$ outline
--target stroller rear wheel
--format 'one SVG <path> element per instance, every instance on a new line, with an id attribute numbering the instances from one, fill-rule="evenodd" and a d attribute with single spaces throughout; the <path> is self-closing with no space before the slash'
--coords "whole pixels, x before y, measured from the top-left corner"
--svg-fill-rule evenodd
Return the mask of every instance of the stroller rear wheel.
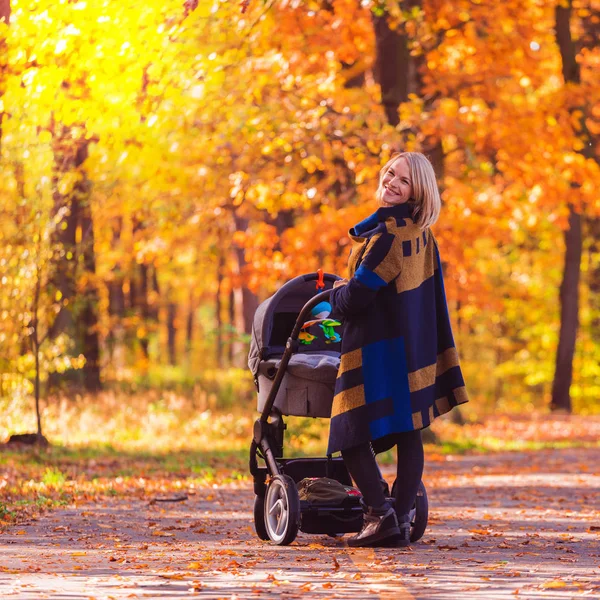
<path id="1" fill-rule="evenodd" d="M 265 499 L 264 495 L 256 495 L 254 502 L 254 524 L 256 533 L 259 539 L 267 541 L 270 539 L 266 528 L 265 521 Z"/>
<path id="2" fill-rule="evenodd" d="M 264 521 L 266 533 L 271 540 L 278 545 L 287 545 L 294 541 L 299 529 L 301 512 L 300 507 L 300 502 L 296 485 L 293 479 L 286 475 L 275 475 L 268 484 L 264 502 Z"/>
<path id="3" fill-rule="evenodd" d="M 427 526 L 428 520 L 428 499 L 426 489 L 422 481 L 421 481 L 419 485 L 415 502 L 409 513 L 409 519 L 411 524 L 410 541 L 415 542 L 422 538 Z M 392 489 L 392 497 L 395 497 L 396 487 L 397 483 L 395 480 Z"/>

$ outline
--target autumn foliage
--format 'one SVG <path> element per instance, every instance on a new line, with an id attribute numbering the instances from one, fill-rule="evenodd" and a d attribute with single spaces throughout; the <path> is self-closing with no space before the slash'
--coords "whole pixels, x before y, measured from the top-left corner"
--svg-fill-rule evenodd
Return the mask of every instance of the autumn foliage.
<path id="1" fill-rule="evenodd" d="M 95 389 L 115 383 L 161 385 L 168 381 L 202 386 L 214 370 L 243 365 L 253 310 L 286 279 L 320 268 L 343 275 L 348 251 L 347 228 L 374 210 L 373 195 L 380 166 L 398 149 L 419 150 L 433 157 L 443 195 L 443 212 L 434 230 L 443 255 L 448 298 L 468 388 L 476 408 L 527 410 L 549 405 L 561 319 L 559 293 L 565 262 L 565 237 L 572 213 L 580 216 L 583 228 L 577 338 L 571 394 L 576 411 L 597 411 L 600 388 L 600 165 L 600 87 L 598 83 L 600 8 L 597 1 L 539 2 L 350 0 L 239 2 L 220 0 L 98 3 L 4 0 L 0 28 L 0 395 L 31 397 L 38 372 L 43 390 L 68 383 Z M 381 27 L 405 40 L 407 71 L 396 109 L 388 101 L 379 49 Z M 579 79 L 570 77 L 556 28 L 557 6 L 566 8 Z"/>

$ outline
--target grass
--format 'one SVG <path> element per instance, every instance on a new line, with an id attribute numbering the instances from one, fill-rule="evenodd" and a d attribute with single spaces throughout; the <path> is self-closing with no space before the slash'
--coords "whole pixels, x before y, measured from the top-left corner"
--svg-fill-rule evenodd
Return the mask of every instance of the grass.
<path id="1" fill-rule="evenodd" d="M 47 486 L 52 487 L 58 487 L 65 483 L 66 477 L 64 473 L 57 469 L 53 468 L 47 468 L 42 478 L 42 482 Z"/>
<path id="2" fill-rule="evenodd" d="M 30 448 L 18 450 L 5 446 L 0 456 L 0 526 L 33 518 L 43 511 L 75 502 L 85 502 L 114 497 L 133 497 L 146 498 L 216 485 L 236 485 L 249 479 L 248 458 L 253 422 L 258 416 L 253 407 L 219 410 L 216 405 L 210 408 L 172 392 L 153 391 L 134 395 L 110 392 L 91 397 L 57 398 L 45 403 L 43 415 L 44 432 L 52 444 L 49 448 Z M 425 444 L 427 460 L 443 459 L 444 455 L 506 451 L 528 452 L 551 448 L 600 447 L 600 417 L 526 415 L 496 415 L 484 420 L 477 420 L 465 410 L 468 422 L 460 426 L 447 417 L 435 421 L 431 428 L 437 436 L 437 444 Z M 326 450 L 329 422 L 324 419 L 286 417 L 285 456 L 323 456 Z M 6 416 L 0 429 L 0 439 L 26 431 L 35 431 L 34 415 L 30 403 L 0 400 L 0 411 Z M 382 463 L 395 463 L 396 457 L 392 451 L 379 456 Z"/>

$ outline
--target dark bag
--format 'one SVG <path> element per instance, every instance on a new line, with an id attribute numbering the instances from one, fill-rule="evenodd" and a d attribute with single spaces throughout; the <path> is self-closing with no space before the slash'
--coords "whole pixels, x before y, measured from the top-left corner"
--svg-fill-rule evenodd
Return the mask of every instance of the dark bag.
<path id="1" fill-rule="evenodd" d="M 299 498 L 312 504 L 318 504 L 340 506 L 349 498 L 353 498 L 358 499 L 362 498 L 360 491 L 353 487 L 344 485 L 334 479 L 325 477 L 321 478 L 305 478 L 298 483 L 298 488 Z"/>

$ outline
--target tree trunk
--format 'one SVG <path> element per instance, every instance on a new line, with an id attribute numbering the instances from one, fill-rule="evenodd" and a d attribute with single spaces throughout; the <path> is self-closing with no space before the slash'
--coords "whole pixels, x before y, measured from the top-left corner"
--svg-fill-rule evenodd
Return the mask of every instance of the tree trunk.
<path id="1" fill-rule="evenodd" d="M 148 293 L 147 303 L 148 305 L 148 315 L 147 328 L 149 334 L 153 332 L 156 334 L 159 330 L 159 315 L 161 303 L 160 302 L 161 295 L 158 280 L 158 273 L 156 265 L 152 264 L 148 271 L 150 289 Z M 169 355 L 169 339 L 167 339 L 167 355 Z M 161 347 L 159 351 L 159 355 L 161 358 L 164 354 Z M 167 305 L 167 316 L 169 309 Z"/>
<path id="2" fill-rule="evenodd" d="M 251 334 L 254 313 L 258 307 L 258 296 L 248 288 L 244 281 L 244 268 L 246 264 L 245 253 L 245 249 L 235 246 L 235 255 L 236 273 L 240 281 L 240 286 L 236 293 L 236 297 L 238 305 L 238 310 L 236 318 L 236 327 L 239 331 L 247 334 Z M 248 219 L 241 218 L 234 214 L 234 218 L 236 231 L 245 231 L 249 224 Z"/>
<path id="3" fill-rule="evenodd" d="M 124 276 L 120 265 L 116 265 L 112 270 L 112 279 L 107 283 L 108 293 L 109 330 L 107 338 L 107 343 L 110 363 L 113 371 L 116 373 L 125 366 L 125 355 L 124 351 L 125 337 L 125 332 L 123 322 L 125 311 Z M 120 240 L 122 225 L 122 220 L 119 218 L 113 230 L 112 243 L 112 250 L 116 250 Z"/>
<path id="4" fill-rule="evenodd" d="M 176 319 L 177 305 L 173 302 L 169 302 L 167 308 L 167 325 L 168 351 L 169 363 L 173 366 L 177 364 L 176 355 Z"/>
<path id="5" fill-rule="evenodd" d="M 193 344 L 194 317 L 195 315 L 195 301 L 193 291 L 190 291 L 189 300 L 189 304 L 187 317 L 186 324 L 186 338 L 185 347 L 186 357 L 189 365 L 190 362 Z"/>
<path id="6" fill-rule="evenodd" d="M 53 234 L 53 241 L 59 249 L 59 254 L 55 258 L 52 282 L 60 295 L 60 308 L 51 329 L 51 337 L 54 338 L 64 331 L 74 336 L 74 320 L 71 306 L 75 298 L 76 288 L 76 267 L 75 262 L 77 254 L 76 244 L 77 226 L 79 218 L 79 201 L 71 196 L 66 197 L 59 193 L 57 189 L 60 175 L 69 170 L 68 168 L 62 172 L 57 170 L 53 180 L 54 194 L 53 218 L 61 220 Z M 60 157 L 56 156 L 57 165 L 61 163 Z"/>
<path id="7" fill-rule="evenodd" d="M 441 193 L 444 188 L 445 167 L 444 162 L 445 157 L 442 144 L 441 137 L 433 136 L 427 139 L 422 151 L 429 159 L 434 169 L 438 183 L 438 187 Z"/>
<path id="8" fill-rule="evenodd" d="M 135 291 L 138 295 L 136 299 L 138 303 L 142 322 L 142 326 L 139 338 L 141 348 L 145 359 L 149 359 L 149 340 L 148 335 L 149 317 L 148 294 L 148 266 L 144 264 L 139 264 L 139 273 L 140 277 L 139 282 L 139 288 Z"/>
<path id="9" fill-rule="evenodd" d="M 590 337 L 594 340 L 600 340 L 600 218 L 587 220 L 589 225 L 588 230 L 592 240 L 589 251 L 590 253 L 590 268 L 588 274 L 588 280 L 590 299 L 590 304 L 592 312 L 592 316 L 590 324 Z"/>
<path id="10" fill-rule="evenodd" d="M 16 229 L 13 239 L 15 244 L 20 245 L 25 245 L 30 241 L 26 236 L 27 230 L 25 226 L 29 218 L 30 202 L 26 199 L 25 184 L 25 171 L 23 162 L 15 159 L 12 163 L 14 171 L 14 176 L 16 187 L 18 201 L 14 215 L 14 222 Z M 1 87 L 1 79 L 0 84 Z"/>
<path id="11" fill-rule="evenodd" d="M 80 331 L 79 336 L 82 342 L 82 352 L 86 359 L 82 371 L 84 379 L 84 386 L 87 391 L 94 392 L 101 390 L 100 367 L 100 344 L 98 328 L 98 293 L 96 285 L 96 264 L 95 260 L 93 223 L 90 202 L 90 182 L 84 178 L 80 192 L 84 194 L 85 200 L 82 200 L 80 225 L 82 233 L 81 246 L 82 259 L 87 282 L 83 295 L 83 304 L 78 321 Z"/>
<path id="12" fill-rule="evenodd" d="M 366 73 L 368 65 L 363 64 L 360 60 L 352 64 L 348 64 L 342 61 L 341 60 L 342 70 L 342 76 L 345 80 L 344 84 L 344 88 L 349 89 L 361 88 L 364 86 L 366 79 Z"/>
<path id="13" fill-rule="evenodd" d="M 243 292 L 243 313 L 244 333 L 251 334 L 252 330 L 254 316 L 259 304 L 257 295 L 245 286 L 242 288 Z"/>
<path id="14" fill-rule="evenodd" d="M 230 310 L 230 316 L 233 318 L 231 358 L 231 364 L 235 367 L 242 367 L 242 355 L 244 351 L 244 345 L 240 338 L 245 329 L 244 291 L 243 287 L 237 287 L 232 290 L 231 300 L 233 304 Z"/>
<path id="15" fill-rule="evenodd" d="M 234 274 L 236 281 L 233 287 L 233 317 L 234 333 L 235 339 L 233 345 L 232 354 L 233 364 L 237 366 L 241 366 L 244 349 L 244 344 L 241 339 L 241 333 L 251 334 L 254 313 L 258 306 L 258 297 L 247 286 L 244 281 L 244 268 L 246 264 L 244 249 L 236 245 L 233 250 L 234 252 L 233 262 L 234 266 Z M 234 212 L 233 216 L 235 231 L 245 231 L 249 224 L 248 219 L 242 218 Z"/>
<path id="16" fill-rule="evenodd" d="M 100 389 L 99 342 L 97 308 L 98 299 L 95 278 L 95 262 L 93 224 L 90 201 L 91 184 L 87 177 L 83 166 L 88 154 L 89 139 L 72 139 L 72 129 L 54 122 L 53 141 L 54 161 L 55 165 L 53 179 L 53 215 L 58 223 L 52 239 L 60 249 L 59 255 L 55 257 L 51 282 L 60 294 L 60 309 L 50 330 L 50 337 L 54 338 L 63 332 L 75 340 L 75 353 L 84 355 L 87 361 L 80 375 L 75 376 L 89 392 Z M 58 191 L 61 180 L 68 172 L 78 172 L 81 178 L 66 195 Z M 85 282 L 85 290 L 81 297 L 77 295 L 77 283 L 81 277 Z M 56 373 L 48 384 L 57 383 L 60 379 Z"/>
<path id="17" fill-rule="evenodd" d="M 232 366 L 234 363 L 234 355 L 235 349 L 234 345 L 235 327 L 235 304 L 234 291 L 232 287 L 229 294 L 228 313 L 229 318 L 228 327 L 228 356 L 229 366 Z"/>
<path id="18" fill-rule="evenodd" d="M 564 272 L 560 290 L 560 328 L 554 377 L 552 389 L 551 410 L 563 410 L 571 413 L 572 408 L 570 389 L 572 381 L 572 372 L 579 318 L 579 285 L 582 250 L 581 216 L 569 204 L 569 228 L 565 233 L 565 244 L 566 248 Z M 570 24 L 572 1 L 568 0 L 567 4 L 557 5 L 555 11 L 556 25 L 555 29 L 562 62 L 562 71 L 565 84 L 576 84 L 580 82 L 580 68 L 576 58 L 576 49 L 571 35 Z M 582 152 L 585 156 L 590 151 L 586 149 Z M 576 188 L 572 185 L 572 191 L 576 194 Z"/>
<path id="19" fill-rule="evenodd" d="M 398 108 L 401 103 L 408 100 L 408 90 L 410 59 L 407 36 L 400 31 L 396 31 L 389 28 L 387 12 L 380 16 L 373 16 L 373 22 L 376 45 L 376 60 L 374 72 L 374 76 L 381 88 L 381 101 L 389 124 L 396 126 L 399 122 Z"/>
<path id="20" fill-rule="evenodd" d="M 40 407 L 40 362 L 39 358 L 40 350 L 39 313 L 39 303 L 41 291 L 41 267 L 39 262 L 36 271 L 36 284 L 34 293 L 33 312 L 33 328 L 31 339 L 32 349 L 34 353 L 35 369 L 34 388 L 36 416 L 37 420 L 37 435 L 42 436 L 41 412 Z"/>
<path id="21" fill-rule="evenodd" d="M 149 298 L 149 313 L 154 322 L 158 324 L 159 316 L 159 305 L 157 301 L 160 297 L 160 289 L 158 281 L 158 275 L 156 265 L 152 265 L 152 299 Z"/>
<path id="22" fill-rule="evenodd" d="M 113 280 L 108 282 L 108 311 L 110 323 L 107 339 L 109 358 L 114 369 L 117 370 L 124 367 L 124 330 L 122 321 L 125 313 L 125 295 L 123 291 L 123 281 L 118 275 Z"/>
<path id="23" fill-rule="evenodd" d="M 42 436 L 41 412 L 40 405 L 40 367 L 39 352 L 39 348 L 36 343 L 35 348 L 35 380 L 34 384 L 35 404 L 37 424 L 37 435 Z"/>
<path id="24" fill-rule="evenodd" d="M 579 284 L 582 247 L 581 216 L 570 207 L 569 222 L 569 229 L 564 233 L 566 250 L 563 278 L 560 288 L 560 329 L 555 372 L 552 390 L 551 410 L 564 410 L 571 413 L 570 387 L 572 382 L 572 369 L 578 325 L 579 303 Z"/>
<path id="25" fill-rule="evenodd" d="M 142 263 L 134 266 L 130 275 L 129 296 L 129 305 L 131 309 L 138 317 L 140 322 L 137 331 L 137 337 L 145 360 L 149 359 L 149 351 L 150 333 L 156 331 L 159 318 L 159 306 L 157 301 L 160 297 L 160 291 L 156 267 L 151 264 Z M 139 220 L 134 220 L 133 227 L 133 235 L 136 240 L 143 235 L 144 226 Z"/>
<path id="26" fill-rule="evenodd" d="M 219 254 L 217 266 L 217 288 L 215 301 L 216 333 L 216 364 L 219 369 L 223 367 L 223 331 L 222 312 L 223 276 L 225 263 L 223 250 L 219 250 Z"/>
<path id="27" fill-rule="evenodd" d="M 576 49 L 571 34 L 570 25 L 570 21 L 572 9 L 572 0 L 568 0 L 564 3 L 559 3 L 555 9 L 555 18 L 556 24 L 555 28 L 556 36 L 556 40 L 559 47 L 562 65 L 562 72 L 565 83 L 580 83 L 580 69 L 576 59 Z"/>
<path id="28" fill-rule="evenodd" d="M 495 374 L 494 394 L 494 398 L 495 406 L 498 406 L 502 398 L 503 392 L 504 382 L 504 378 Z M 499 367 L 503 361 L 503 354 L 502 349 L 498 346 L 496 346 L 495 351 L 495 368 Z"/>
<path id="29" fill-rule="evenodd" d="M 134 313 L 138 310 L 138 299 L 139 293 L 136 267 L 134 263 L 129 274 L 128 279 L 128 292 L 127 296 L 128 302 L 127 308 Z"/>

